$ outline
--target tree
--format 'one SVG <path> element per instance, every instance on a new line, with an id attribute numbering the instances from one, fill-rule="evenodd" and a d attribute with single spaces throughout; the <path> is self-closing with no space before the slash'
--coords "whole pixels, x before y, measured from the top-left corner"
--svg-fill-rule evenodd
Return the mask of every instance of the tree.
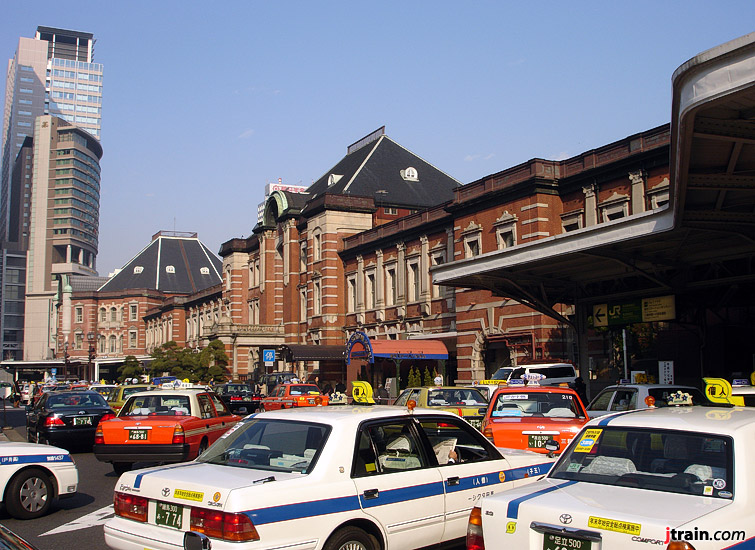
<path id="1" fill-rule="evenodd" d="M 155 349 L 152 353 L 153 360 L 150 366 L 149 373 L 151 377 L 161 376 L 167 373 L 176 377 L 181 380 L 188 379 L 191 383 L 212 381 L 221 382 L 227 380 L 226 368 L 229 362 L 229 358 L 225 352 L 223 343 L 219 340 L 214 340 L 199 353 L 195 353 L 191 348 L 180 348 L 175 341 L 170 341 Z"/>
<path id="2" fill-rule="evenodd" d="M 124 364 L 118 368 L 118 381 L 123 382 L 127 379 L 138 378 L 144 373 L 144 369 L 140 362 L 132 355 L 125 356 Z"/>
<path id="3" fill-rule="evenodd" d="M 198 381 L 199 377 L 195 374 L 198 369 L 199 361 L 199 356 L 188 348 L 180 348 L 175 341 L 169 341 L 159 347 L 154 349 L 151 355 L 153 359 L 149 369 L 150 377 L 161 376 L 168 373 L 182 380 L 187 378 L 192 382 Z"/>
<path id="4" fill-rule="evenodd" d="M 434 383 L 433 376 L 430 371 L 428 367 L 425 367 L 423 379 L 423 386 L 432 386 Z"/>
<path id="5" fill-rule="evenodd" d="M 226 381 L 227 375 L 227 367 L 229 359 L 225 351 L 224 344 L 217 339 L 210 342 L 209 345 L 200 352 L 198 366 L 195 373 L 200 381 L 221 383 Z"/>

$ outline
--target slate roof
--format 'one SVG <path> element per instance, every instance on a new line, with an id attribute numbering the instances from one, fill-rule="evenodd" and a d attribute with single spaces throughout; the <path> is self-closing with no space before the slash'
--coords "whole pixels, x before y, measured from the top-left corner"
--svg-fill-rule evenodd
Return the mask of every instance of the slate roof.
<path id="1" fill-rule="evenodd" d="M 101 286 L 110 279 L 107 277 L 76 275 L 69 275 L 69 283 L 73 292 L 97 291 Z"/>
<path id="2" fill-rule="evenodd" d="M 154 236 L 153 241 L 131 260 L 115 275 L 100 287 L 99 291 L 122 291 L 134 289 L 150 289 L 172 294 L 191 294 L 221 283 L 222 261 L 195 237 L 176 236 L 168 232 L 160 232 Z"/>
<path id="3" fill-rule="evenodd" d="M 310 199 L 323 193 L 374 197 L 376 204 L 420 208 L 431 207 L 453 199 L 454 189 L 461 185 L 458 181 L 444 173 L 386 136 L 382 135 L 375 140 L 349 153 L 308 188 L 307 192 Z M 417 181 L 407 181 L 400 172 L 410 167 L 417 169 Z M 342 176 L 338 181 L 329 185 L 330 175 Z"/>

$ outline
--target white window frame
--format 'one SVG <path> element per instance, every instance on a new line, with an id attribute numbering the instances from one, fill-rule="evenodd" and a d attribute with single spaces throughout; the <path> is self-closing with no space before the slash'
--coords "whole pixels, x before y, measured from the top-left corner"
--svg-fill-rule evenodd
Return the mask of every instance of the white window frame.
<path id="1" fill-rule="evenodd" d="M 580 229 L 584 227 L 584 209 L 579 209 L 577 210 L 566 213 L 560 215 L 562 224 L 562 231 L 564 233 Z"/>
<path id="2" fill-rule="evenodd" d="M 347 276 L 347 294 L 346 298 L 347 304 L 347 313 L 356 313 L 357 297 L 357 285 L 356 274 L 352 274 Z"/>
<path id="3" fill-rule="evenodd" d="M 76 306 L 75 309 L 75 322 L 78 323 L 83 323 L 83 307 L 81 306 Z"/>
<path id="4" fill-rule="evenodd" d="M 471 220 L 469 224 L 462 232 L 462 238 L 464 250 L 464 258 L 470 258 L 478 256 L 482 254 L 482 241 L 481 237 L 482 233 L 482 226 Z"/>
<path id="5" fill-rule="evenodd" d="M 398 290 L 397 267 L 395 262 L 385 266 L 385 302 L 386 306 L 393 306 L 397 304 Z"/>
<path id="6" fill-rule="evenodd" d="M 406 298 L 408 303 L 417 302 L 420 300 L 421 291 L 420 280 L 420 263 L 418 257 L 407 258 L 406 265 L 407 296 Z"/>
<path id="7" fill-rule="evenodd" d="M 365 309 L 372 310 L 376 308 L 377 300 L 377 289 L 376 270 L 373 268 L 365 271 Z"/>
<path id="8" fill-rule="evenodd" d="M 444 249 L 439 251 L 435 251 L 430 253 L 430 262 L 431 266 L 443 265 L 446 261 L 446 254 Z M 441 286 L 433 284 L 432 287 L 432 297 L 437 298 L 441 297 L 441 293 L 442 291 Z"/>
<path id="9" fill-rule="evenodd" d="M 630 199 L 628 195 L 619 195 L 618 193 L 614 193 L 613 195 L 598 205 L 601 219 L 603 223 L 627 217 L 629 216 L 629 209 Z"/>

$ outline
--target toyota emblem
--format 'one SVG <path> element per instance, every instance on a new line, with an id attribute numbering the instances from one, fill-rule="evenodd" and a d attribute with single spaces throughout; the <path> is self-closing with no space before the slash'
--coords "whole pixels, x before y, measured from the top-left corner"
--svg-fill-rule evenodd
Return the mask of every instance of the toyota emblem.
<path id="1" fill-rule="evenodd" d="M 559 516 L 559 519 L 561 523 L 567 525 L 572 523 L 572 516 L 569 514 L 564 513 Z"/>
<path id="2" fill-rule="evenodd" d="M 165 498 L 166 497 L 170 494 L 170 489 L 166 487 L 162 489 L 162 494 Z"/>

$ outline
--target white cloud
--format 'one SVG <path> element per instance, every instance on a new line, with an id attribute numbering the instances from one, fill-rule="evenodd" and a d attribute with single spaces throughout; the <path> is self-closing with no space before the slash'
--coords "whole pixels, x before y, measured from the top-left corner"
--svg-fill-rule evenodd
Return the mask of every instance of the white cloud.
<path id="1" fill-rule="evenodd" d="M 558 152 L 560 153 L 556 154 L 553 160 L 560 161 L 565 160 L 571 157 L 571 155 L 567 152 Z"/>
<path id="2" fill-rule="evenodd" d="M 255 130 L 251 129 L 247 129 L 238 136 L 239 139 L 247 139 L 253 135 Z"/>
<path id="3" fill-rule="evenodd" d="M 467 162 L 471 162 L 476 160 L 482 156 L 478 154 L 473 154 L 475 155 L 468 155 L 464 157 L 464 161 Z"/>
<path id="4" fill-rule="evenodd" d="M 490 153 L 488 154 L 483 156 L 482 154 L 470 154 L 465 156 L 464 159 L 465 162 L 473 162 L 481 159 L 484 160 L 488 160 L 492 159 L 495 155 L 494 153 Z"/>

